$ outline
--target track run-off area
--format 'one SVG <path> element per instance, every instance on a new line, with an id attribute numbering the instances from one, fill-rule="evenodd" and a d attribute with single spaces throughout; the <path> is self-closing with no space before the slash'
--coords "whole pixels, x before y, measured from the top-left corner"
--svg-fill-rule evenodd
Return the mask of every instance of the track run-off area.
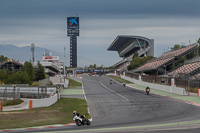
<path id="1" fill-rule="evenodd" d="M 148 95 L 143 91 L 128 87 L 123 87 L 121 83 L 110 84 L 110 78 L 103 76 L 90 76 L 92 77 L 86 76 L 82 76 L 82 81 L 86 99 L 88 103 L 89 109 L 91 115 L 93 120 L 90 126 L 83 125 L 79 127 L 75 125 L 58 127 L 54 128 L 45 128 L 33 130 L 25 130 L 20 132 L 43 132 L 54 133 L 81 132 L 85 133 L 108 132 L 119 132 L 119 133 L 123 132 L 130 133 L 134 132 L 141 133 L 177 133 L 200 132 L 200 107 L 181 102 L 168 98 L 157 95 L 152 94 Z M 10 131 L 13 132 L 18 132 L 20 131 Z"/>

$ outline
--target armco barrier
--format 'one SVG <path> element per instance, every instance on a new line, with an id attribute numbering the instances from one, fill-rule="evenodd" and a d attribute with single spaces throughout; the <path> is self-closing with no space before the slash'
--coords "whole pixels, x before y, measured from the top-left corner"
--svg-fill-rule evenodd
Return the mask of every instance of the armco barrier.
<path id="1" fill-rule="evenodd" d="M 49 98 L 39 99 L 31 99 L 32 101 L 32 108 L 45 107 L 51 106 L 52 104 L 56 103 L 58 98 L 57 99 L 57 94 L 55 94 L 55 95 Z M 29 103 L 30 104 L 30 101 L 29 99 Z M 31 106 L 29 105 L 29 107 Z"/>
<path id="2" fill-rule="evenodd" d="M 151 88 L 167 92 L 176 94 L 181 95 L 188 95 L 184 88 L 177 87 L 173 86 L 169 86 L 156 84 L 145 82 L 138 80 L 130 78 L 125 76 L 121 76 L 121 78 L 122 78 L 129 81 L 139 85 L 147 87 L 148 86 Z"/>

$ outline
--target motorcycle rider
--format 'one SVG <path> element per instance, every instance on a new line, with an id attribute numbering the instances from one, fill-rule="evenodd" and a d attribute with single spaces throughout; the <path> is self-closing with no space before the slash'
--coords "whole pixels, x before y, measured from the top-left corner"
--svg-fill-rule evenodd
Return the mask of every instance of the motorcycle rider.
<path id="1" fill-rule="evenodd" d="M 147 85 L 146 90 L 147 95 L 149 95 L 150 89 Z"/>
<path id="2" fill-rule="evenodd" d="M 73 111 L 74 116 L 77 116 L 83 119 L 85 119 L 85 117 L 79 113 L 76 112 L 78 111 Z"/>
<path id="3" fill-rule="evenodd" d="M 112 84 L 112 79 L 110 79 L 110 84 Z"/>
<path id="4" fill-rule="evenodd" d="M 126 83 L 124 81 L 123 84 L 124 88 L 126 85 Z"/>

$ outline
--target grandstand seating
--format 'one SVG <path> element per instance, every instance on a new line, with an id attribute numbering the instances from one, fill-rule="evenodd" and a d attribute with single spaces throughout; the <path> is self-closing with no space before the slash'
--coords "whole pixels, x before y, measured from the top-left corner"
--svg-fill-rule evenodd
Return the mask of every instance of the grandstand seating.
<path id="1" fill-rule="evenodd" d="M 175 57 L 184 55 L 190 52 L 191 51 L 193 51 L 198 45 L 199 44 L 194 44 L 177 50 L 176 50 L 169 52 L 166 53 L 156 59 L 153 60 L 147 63 L 136 69 L 132 70 L 132 72 L 138 72 L 151 70 L 155 70 L 159 68 L 160 67 L 164 67 L 164 65 L 168 65 L 167 64 L 174 61 Z"/>
<path id="2" fill-rule="evenodd" d="M 193 77 L 192 75 L 190 79 L 199 79 L 200 77 L 200 73 L 195 74 Z"/>
<path id="3" fill-rule="evenodd" d="M 128 64 L 127 64 L 123 66 L 116 70 L 119 71 L 120 71 L 128 67 L 130 65 Z"/>
<path id="4" fill-rule="evenodd" d="M 173 71 L 168 74 L 169 75 L 176 75 L 180 74 L 185 75 L 189 74 L 196 70 L 200 68 L 200 62 L 195 62 L 193 63 L 184 65 Z"/>
<path id="5" fill-rule="evenodd" d="M 162 58 L 167 58 L 171 57 L 178 56 L 185 53 L 186 52 L 187 52 L 193 48 L 199 45 L 197 44 L 193 44 L 195 45 L 191 45 L 187 47 L 182 48 L 177 50 L 171 51 L 167 53 L 166 53 L 159 57 L 159 59 Z"/>
<path id="6" fill-rule="evenodd" d="M 123 67 L 123 69 L 125 68 L 124 65 L 125 64 L 128 62 L 130 62 L 133 56 L 133 54 L 131 55 L 126 58 L 125 58 L 122 60 L 118 62 L 114 65 L 112 66 L 114 67 L 118 67 L 117 71 L 118 70 L 122 70 L 121 68 Z M 126 65 L 126 68 L 128 65 L 130 64 Z"/>
<path id="7" fill-rule="evenodd" d="M 174 58 L 172 57 L 170 58 L 169 58 L 161 60 L 157 60 L 153 62 L 150 62 L 142 66 L 137 69 L 138 71 L 151 69 L 155 69 L 162 65 L 166 63 L 172 59 Z"/>

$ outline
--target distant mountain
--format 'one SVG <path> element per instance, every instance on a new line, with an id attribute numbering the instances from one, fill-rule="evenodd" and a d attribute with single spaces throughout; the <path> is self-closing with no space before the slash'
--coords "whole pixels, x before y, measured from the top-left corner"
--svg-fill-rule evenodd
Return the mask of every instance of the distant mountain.
<path id="1" fill-rule="evenodd" d="M 9 58 L 13 58 L 19 60 L 21 62 L 29 61 L 32 60 L 32 56 L 31 47 L 29 46 L 20 47 L 13 45 L 9 45 L 11 44 L 6 45 L 0 44 L 0 55 L 3 55 Z M 42 61 L 43 54 L 46 50 L 50 52 L 55 56 L 60 56 L 60 60 L 62 63 L 64 58 L 64 54 L 59 52 L 53 51 L 52 50 L 39 47 L 36 47 L 35 50 L 34 54 L 35 58 L 35 61 Z"/>

